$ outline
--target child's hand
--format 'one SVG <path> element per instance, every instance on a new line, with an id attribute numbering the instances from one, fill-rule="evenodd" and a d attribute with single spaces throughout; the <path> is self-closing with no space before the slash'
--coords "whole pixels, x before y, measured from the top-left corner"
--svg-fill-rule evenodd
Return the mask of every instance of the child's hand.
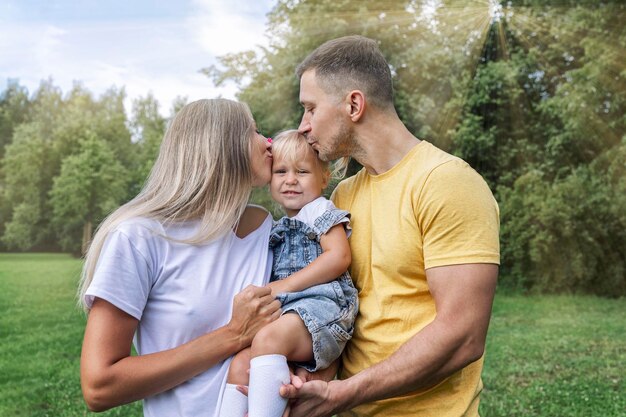
<path id="1" fill-rule="evenodd" d="M 286 286 L 285 280 L 278 280 L 280 281 L 276 281 L 269 283 L 267 286 L 271 289 L 272 293 L 272 296 L 276 297 L 279 294 L 284 293 L 291 292 L 287 284 Z"/>

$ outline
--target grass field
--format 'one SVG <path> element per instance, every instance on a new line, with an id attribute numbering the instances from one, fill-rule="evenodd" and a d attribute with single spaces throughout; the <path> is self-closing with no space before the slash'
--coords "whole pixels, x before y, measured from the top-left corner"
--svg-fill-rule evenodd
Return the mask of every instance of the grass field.
<path id="1" fill-rule="evenodd" d="M 35 254 L 0 254 L 0 367 L 0 417 L 44 417 L 71 417 L 89 415 L 81 395 L 79 377 L 79 360 L 85 320 L 83 313 L 75 307 L 75 290 L 80 269 L 80 261 L 67 255 Z M 100 415 L 104 416 L 142 416 L 141 405 L 136 403 Z"/>
<path id="2" fill-rule="evenodd" d="M 488 341 L 481 411 L 483 417 L 512 416 L 581 416 L 626 416 L 626 300 L 609 300 L 591 297 L 547 296 L 522 297 L 497 295 Z M 85 317 L 75 307 L 74 295 L 81 262 L 66 255 L 38 254 L 0 254 L 0 417 L 42 416 L 61 417 L 90 415 L 83 403 L 79 383 L 79 356 Z M 141 404 L 132 404 L 99 415 L 141 417 Z"/>

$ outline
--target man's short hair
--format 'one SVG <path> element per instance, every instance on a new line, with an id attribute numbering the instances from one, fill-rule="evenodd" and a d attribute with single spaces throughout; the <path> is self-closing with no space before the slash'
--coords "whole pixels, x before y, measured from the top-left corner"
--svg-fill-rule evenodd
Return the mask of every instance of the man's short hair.
<path id="1" fill-rule="evenodd" d="M 391 72 L 388 64 L 378 46 L 376 41 L 362 36 L 347 36 L 325 42 L 304 59 L 296 69 L 298 80 L 307 70 L 315 70 L 316 78 L 324 92 L 332 95 L 343 94 L 353 89 L 361 90 L 369 101 L 381 109 L 393 108 L 393 92 Z"/>

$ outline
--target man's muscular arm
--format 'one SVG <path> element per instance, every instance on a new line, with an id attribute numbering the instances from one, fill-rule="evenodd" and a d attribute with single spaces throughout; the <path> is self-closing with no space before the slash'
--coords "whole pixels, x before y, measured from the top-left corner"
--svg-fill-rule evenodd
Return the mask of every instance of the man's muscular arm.
<path id="1" fill-rule="evenodd" d="M 310 416 L 314 417 L 331 416 L 335 413 L 348 410 L 360 404 L 397 396 L 431 387 L 478 359 L 483 355 L 499 267 L 493 264 L 465 264 L 432 268 L 426 271 L 429 286 L 435 302 L 437 314 L 434 320 L 411 338 L 387 359 L 345 380 L 325 382 L 321 381 L 312 381 L 302 384 L 300 380 L 282 388 L 281 393 L 286 397 L 299 399 L 292 407 L 290 417 Z"/>

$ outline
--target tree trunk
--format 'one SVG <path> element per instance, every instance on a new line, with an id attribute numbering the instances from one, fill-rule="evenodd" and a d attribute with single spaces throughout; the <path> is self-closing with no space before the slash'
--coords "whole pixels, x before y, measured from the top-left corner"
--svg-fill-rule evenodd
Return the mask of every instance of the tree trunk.
<path id="1" fill-rule="evenodd" d="M 92 223 L 91 221 L 87 221 L 84 225 L 83 230 L 81 252 L 83 256 L 85 255 L 89 247 L 89 245 L 91 241 L 93 228 Z"/>

